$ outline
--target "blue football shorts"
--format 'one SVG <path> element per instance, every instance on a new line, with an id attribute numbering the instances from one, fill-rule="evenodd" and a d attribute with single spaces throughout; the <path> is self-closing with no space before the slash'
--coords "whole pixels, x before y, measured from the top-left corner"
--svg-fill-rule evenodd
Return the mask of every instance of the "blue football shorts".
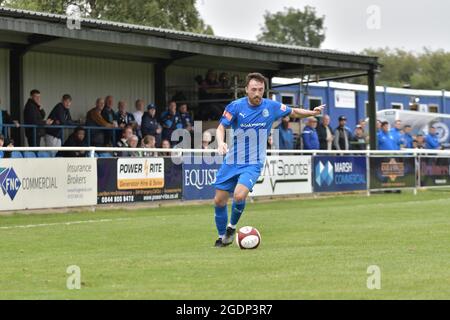
<path id="1" fill-rule="evenodd" d="M 213 186 L 217 189 L 233 193 L 237 184 L 241 184 L 245 186 L 252 192 L 255 185 L 260 175 L 261 171 L 261 165 L 253 165 L 241 166 L 229 165 L 224 163 L 219 170 L 216 177 L 216 181 Z"/>

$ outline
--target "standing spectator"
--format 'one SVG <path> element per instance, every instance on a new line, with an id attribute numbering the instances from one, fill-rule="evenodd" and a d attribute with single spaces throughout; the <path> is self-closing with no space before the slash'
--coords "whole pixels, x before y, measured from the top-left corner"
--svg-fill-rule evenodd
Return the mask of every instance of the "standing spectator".
<path id="1" fill-rule="evenodd" d="M 118 126 L 117 125 L 115 118 L 115 114 L 113 106 L 114 104 L 114 99 L 112 96 L 108 95 L 104 100 L 105 104 L 101 114 L 104 120 L 111 124 L 113 129 L 114 128 Z M 113 131 L 105 131 L 104 134 L 104 145 L 107 146 L 112 146 L 112 143 Z"/>
<path id="2" fill-rule="evenodd" d="M 401 145 L 402 143 L 402 139 L 403 133 L 401 129 L 402 124 L 401 120 L 396 120 L 394 124 L 394 128 L 391 129 L 391 134 L 393 138 L 397 149 L 395 150 L 400 150 Z"/>
<path id="3" fill-rule="evenodd" d="M 161 126 L 158 121 L 156 115 L 156 106 L 153 104 L 151 104 L 147 106 L 147 113 L 144 114 L 142 118 L 142 122 L 141 127 L 142 135 L 145 136 L 150 135 L 155 137 L 156 139 L 156 144 L 159 145 L 161 140 L 161 134 L 162 130 Z"/>
<path id="4" fill-rule="evenodd" d="M 330 118 L 328 115 L 324 115 L 322 119 L 322 123 L 319 124 L 317 130 L 320 146 L 320 150 L 332 150 L 333 146 L 333 138 L 334 140 L 333 132 L 330 126 Z"/>
<path id="5" fill-rule="evenodd" d="M 386 121 L 381 123 L 381 130 L 378 134 L 378 150 L 397 150 L 397 145 L 395 140 L 390 130 L 389 129 L 389 122 Z"/>
<path id="6" fill-rule="evenodd" d="M 35 89 L 30 92 L 30 97 L 27 102 L 24 109 L 24 123 L 27 125 L 33 125 L 40 126 L 51 125 L 54 121 L 48 118 L 45 122 L 45 112 L 41 106 L 41 93 Z M 40 147 L 40 140 L 45 134 L 45 129 L 41 129 L 37 128 L 36 130 L 32 128 L 26 128 L 25 131 L 29 147 Z"/>
<path id="7" fill-rule="evenodd" d="M 364 136 L 364 131 L 361 125 L 357 125 L 353 136 L 350 143 L 351 145 L 351 149 L 354 150 L 365 150 L 367 149 L 366 144 L 366 140 Z"/>
<path id="8" fill-rule="evenodd" d="M 405 125 L 403 129 L 403 133 L 404 132 L 401 139 L 401 144 L 404 148 L 411 149 L 413 148 L 413 145 L 414 139 L 412 135 L 411 136 L 412 128 L 410 125 Z"/>
<path id="9" fill-rule="evenodd" d="M 182 103 L 179 108 L 179 113 L 181 121 L 182 128 L 187 130 L 191 132 L 192 130 L 193 132 L 193 127 L 194 123 L 190 113 L 188 112 L 188 108 L 186 103 Z"/>
<path id="10" fill-rule="evenodd" d="M 115 115 L 115 119 L 118 125 L 118 127 L 124 129 L 124 128 L 129 126 L 133 128 L 133 129 L 136 128 L 136 122 L 134 117 L 131 113 L 127 112 L 127 105 L 125 101 L 119 101 L 118 106 L 118 111 Z M 119 130 L 116 134 L 116 140 L 119 140 L 121 137 L 121 133 Z"/>
<path id="11" fill-rule="evenodd" d="M 96 101 L 96 106 L 89 111 L 88 112 L 86 118 L 86 126 L 95 127 L 114 128 L 114 124 L 107 122 L 102 116 L 102 111 L 104 108 L 104 99 L 99 97 Z M 100 147 L 104 146 L 105 138 L 105 130 L 91 130 L 91 145 L 95 146 Z"/>
<path id="12" fill-rule="evenodd" d="M 367 125 L 367 121 L 364 119 L 360 119 L 359 123 L 357 124 L 361 127 L 363 136 L 365 140 L 366 144 L 369 143 L 369 135 L 366 129 Z"/>
<path id="13" fill-rule="evenodd" d="M 439 139 L 436 132 L 436 128 L 434 126 L 430 126 L 429 131 L 425 138 L 425 147 L 426 149 L 437 150 L 441 149 L 440 142 L 439 144 Z"/>
<path id="14" fill-rule="evenodd" d="M 278 129 L 279 137 L 278 136 L 279 144 L 278 149 L 281 150 L 293 150 L 294 148 L 294 138 L 293 131 L 290 127 L 290 117 L 289 116 L 282 118 L 280 125 L 275 129 Z"/>
<path id="15" fill-rule="evenodd" d="M 339 120 L 339 124 L 335 131 L 334 141 L 333 144 L 335 149 L 338 150 L 349 150 L 349 142 L 351 137 L 351 133 L 350 132 L 346 126 L 347 118 L 344 116 L 340 116 L 338 120 Z"/>
<path id="16" fill-rule="evenodd" d="M 20 127 L 20 126 L 19 122 L 13 119 L 9 113 L 1 108 L 1 98 L 0 100 L 0 111 L 1 109 L 0 116 L 0 135 L 1 133 L 10 131 L 8 130 L 3 131 L 3 124 L 9 124 L 7 125 L 14 124 L 16 128 Z"/>
<path id="17" fill-rule="evenodd" d="M 66 147 L 85 147 L 87 146 L 86 139 L 86 134 L 85 129 L 79 127 L 75 129 L 75 130 L 68 138 L 65 142 L 63 146 Z M 86 152 L 84 151 L 59 151 L 56 156 L 59 157 L 84 157 L 86 156 Z"/>
<path id="18" fill-rule="evenodd" d="M 136 131 L 138 136 L 142 138 L 141 126 L 142 122 L 142 118 L 144 114 L 145 106 L 144 102 L 142 99 L 138 99 L 135 103 L 135 107 L 136 111 L 132 113 L 136 122 Z"/>
<path id="19" fill-rule="evenodd" d="M 316 130 L 317 126 L 317 119 L 314 117 L 310 117 L 312 118 L 308 118 L 306 127 L 304 129 L 302 134 L 303 142 L 303 149 L 306 150 L 318 150 L 320 149 L 320 145 L 318 135 Z"/>
<path id="20" fill-rule="evenodd" d="M 64 126 L 74 125 L 70 112 L 70 108 L 72 101 L 70 94 L 66 94 L 62 96 L 62 101 L 55 106 L 49 115 L 49 119 L 53 120 L 53 125 Z M 60 147 L 62 143 L 62 129 L 50 129 L 52 128 L 46 130 L 45 143 L 47 147 Z"/>
<path id="21" fill-rule="evenodd" d="M 413 143 L 413 147 L 416 149 L 425 149 L 426 145 L 424 135 L 422 131 L 420 131 L 416 136 L 416 137 Z"/>
<path id="22" fill-rule="evenodd" d="M 162 133 L 162 139 L 165 140 L 171 141 L 171 137 L 173 132 L 177 129 L 182 128 L 181 118 L 179 114 L 177 112 L 177 106 L 175 101 L 171 101 L 169 104 L 168 110 L 162 114 L 161 119 L 161 123 L 163 128 Z"/>

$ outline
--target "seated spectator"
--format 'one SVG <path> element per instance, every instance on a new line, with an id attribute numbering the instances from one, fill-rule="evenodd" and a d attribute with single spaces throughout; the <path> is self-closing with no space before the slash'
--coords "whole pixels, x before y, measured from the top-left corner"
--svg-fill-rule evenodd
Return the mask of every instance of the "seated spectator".
<path id="1" fill-rule="evenodd" d="M 104 99 L 99 97 L 96 101 L 96 106 L 88 111 L 86 118 L 86 126 L 91 127 L 95 127 L 114 128 L 114 124 L 107 122 L 102 116 L 102 111 L 104 108 Z M 105 130 L 91 130 L 91 145 L 94 146 L 100 147 L 104 146 L 105 138 Z"/>
<path id="2" fill-rule="evenodd" d="M 330 119 L 329 115 L 324 115 L 322 119 L 322 122 L 318 125 L 317 129 L 317 133 L 319 138 L 320 150 L 332 150 L 333 146 L 333 141 L 334 137 L 333 135 L 333 131 L 330 126 Z"/>
<path id="3" fill-rule="evenodd" d="M 75 130 L 68 138 L 65 142 L 63 146 L 64 147 L 87 147 L 86 136 L 86 132 L 84 128 L 79 127 L 75 129 Z M 83 151 L 59 151 L 56 156 L 59 157 L 69 157 L 73 158 L 78 157 L 85 157 L 87 152 Z"/>
<path id="4" fill-rule="evenodd" d="M 118 111 L 115 115 L 115 120 L 117 123 L 118 127 L 123 129 L 124 128 L 128 126 L 131 126 L 134 130 L 136 127 L 136 122 L 134 117 L 131 113 L 127 112 L 127 105 L 125 101 L 119 101 L 118 106 Z M 116 136 L 116 140 L 120 139 L 121 135 L 121 131 L 117 131 Z"/>
<path id="5" fill-rule="evenodd" d="M 182 128 L 187 130 L 191 132 L 192 130 L 193 132 L 193 128 L 194 122 L 193 124 L 193 119 L 188 111 L 188 107 L 186 103 L 181 103 L 179 109 L 179 116 L 180 114 Z"/>
<path id="6" fill-rule="evenodd" d="M 411 136 L 412 128 L 410 125 L 405 125 L 403 129 L 403 133 L 404 132 L 401 139 L 401 147 L 409 149 L 413 148 L 413 145 L 414 139 L 412 135 Z"/>
<path id="7" fill-rule="evenodd" d="M 206 150 L 211 148 L 210 145 L 212 141 L 212 136 L 210 132 L 206 131 L 205 131 L 202 136 L 202 149 Z"/>
<path id="8" fill-rule="evenodd" d="M 136 122 L 136 130 L 137 134 L 141 139 L 142 137 L 141 126 L 142 122 L 142 118 L 144 114 L 145 109 L 145 105 L 143 100 L 142 99 L 138 99 L 135 103 L 135 107 L 136 111 L 134 113 L 133 111 L 133 116 Z"/>
<path id="9" fill-rule="evenodd" d="M 161 138 L 162 128 L 157 119 L 156 114 L 156 106 L 153 104 L 151 104 L 147 106 L 147 112 L 143 115 L 142 120 L 141 129 L 143 137 L 144 136 L 150 135 L 155 137 L 156 139 L 156 144 L 159 145 Z"/>
<path id="10" fill-rule="evenodd" d="M 413 142 L 413 148 L 418 149 L 425 149 L 426 146 L 424 133 L 421 130 L 416 136 Z"/>
<path id="11" fill-rule="evenodd" d="M 0 133 L 0 148 L 5 147 L 14 147 L 14 142 L 13 140 L 7 141 L 4 136 Z M 3 158 L 10 158 L 11 156 L 11 152 L 9 151 L 10 152 L 4 151 L 6 152 L 0 151 L 0 159 Z"/>
<path id="12" fill-rule="evenodd" d="M 294 138 L 293 131 L 290 127 L 290 118 L 291 117 L 287 116 L 282 119 L 282 120 L 279 126 L 275 127 L 278 129 L 279 138 L 278 136 L 279 144 L 280 145 L 276 146 L 280 150 L 293 150 L 294 148 Z"/>
<path id="13" fill-rule="evenodd" d="M 44 120 L 46 114 L 40 103 L 41 99 L 41 93 L 35 89 L 30 92 L 30 97 L 27 102 L 24 109 L 24 124 L 27 125 L 43 126 L 52 124 L 53 120 L 50 119 Z M 26 128 L 25 132 L 28 142 L 28 146 L 33 147 L 39 147 L 41 138 L 45 135 L 45 129 Z"/>
<path id="14" fill-rule="evenodd" d="M 128 143 L 129 139 L 134 135 L 133 130 L 131 126 L 126 126 L 122 131 L 121 138 L 117 141 L 116 146 L 120 148 L 127 148 L 129 147 Z"/>
<path id="15" fill-rule="evenodd" d="M 389 129 L 389 122 L 385 121 L 381 123 L 381 130 L 378 134 L 378 150 L 397 150 L 397 145 L 395 140 L 390 130 Z"/>
<path id="16" fill-rule="evenodd" d="M 135 135 L 133 134 L 128 138 L 127 143 L 128 147 L 131 148 L 138 148 L 139 138 Z M 141 153 L 137 151 L 131 151 L 127 153 L 129 157 L 140 157 Z"/>
<path id="17" fill-rule="evenodd" d="M 320 145 L 318 135 L 316 130 L 318 121 L 315 117 L 311 117 L 307 119 L 307 124 L 303 131 L 302 135 L 303 143 L 303 149 L 306 150 L 318 150 L 320 149 Z"/>
<path id="18" fill-rule="evenodd" d="M 152 149 L 156 148 L 156 139 L 154 136 L 148 135 L 144 137 L 141 142 L 141 147 L 144 148 Z M 139 156 L 144 157 L 157 157 L 157 153 L 155 152 L 144 152 Z"/>
<path id="19" fill-rule="evenodd" d="M 117 122 L 115 118 L 115 114 L 113 104 L 114 106 L 114 99 L 112 96 L 108 95 L 104 100 L 104 107 L 101 113 L 103 119 L 111 125 L 113 125 L 112 128 L 114 128 L 118 127 Z M 112 142 L 114 132 L 112 131 L 105 131 L 104 134 L 104 140 L 103 144 L 106 146 L 112 146 L 113 140 Z"/>
<path id="20" fill-rule="evenodd" d="M 169 104 L 168 110 L 162 114 L 161 119 L 161 123 L 163 128 L 162 133 L 162 139 L 165 140 L 171 141 L 172 133 L 177 129 L 181 129 L 182 127 L 181 118 L 178 112 L 177 111 L 177 106 L 175 101 L 171 101 Z"/>
<path id="21" fill-rule="evenodd" d="M 426 149 L 435 150 L 440 150 L 441 148 L 439 141 L 439 139 L 436 132 L 436 127 L 432 126 L 430 126 L 429 131 L 425 138 L 425 147 Z"/>
<path id="22" fill-rule="evenodd" d="M 70 108 L 72 101 L 70 94 L 66 94 L 62 96 L 62 101 L 55 106 L 49 115 L 49 119 L 53 120 L 53 125 L 64 126 L 69 126 L 75 124 L 71 116 L 70 112 Z M 48 147 L 60 147 L 62 143 L 62 129 L 47 129 L 45 137 L 45 145 Z"/>
<path id="23" fill-rule="evenodd" d="M 334 140 L 333 145 L 335 150 L 349 150 L 350 146 L 349 142 L 352 135 L 346 125 L 347 119 L 345 116 L 340 116 L 339 119 L 339 124 L 335 131 L 334 132 Z"/>
<path id="24" fill-rule="evenodd" d="M 169 140 L 165 139 L 162 140 L 161 148 L 164 149 L 171 149 L 171 145 Z M 169 157 L 171 156 L 171 152 L 162 152 L 158 155 L 164 157 Z"/>
<path id="25" fill-rule="evenodd" d="M 365 150 L 367 149 L 365 136 L 364 135 L 364 131 L 361 125 L 357 125 L 353 136 L 350 140 L 351 149 L 354 150 Z"/>

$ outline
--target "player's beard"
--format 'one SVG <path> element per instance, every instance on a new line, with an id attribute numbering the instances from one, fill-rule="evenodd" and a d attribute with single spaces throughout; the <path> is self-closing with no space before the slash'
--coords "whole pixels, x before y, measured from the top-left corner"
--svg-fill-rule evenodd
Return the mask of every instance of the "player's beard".
<path id="1" fill-rule="evenodd" d="M 250 98 L 250 100 L 251 104 L 256 106 L 260 104 L 262 100 L 261 97 L 252 97 L 254 98 Z"/>

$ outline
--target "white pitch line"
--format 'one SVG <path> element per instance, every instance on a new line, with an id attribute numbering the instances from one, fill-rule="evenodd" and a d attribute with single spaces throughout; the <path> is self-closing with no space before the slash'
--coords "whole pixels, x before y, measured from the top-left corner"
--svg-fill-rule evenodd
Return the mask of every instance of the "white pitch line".
<path id="1" fill-rule="evenodd" d="M 66 225 L 66 226 L 82 224 L 96 223 L 111 222 L 120 221 L 124 221 L 131 220 L 128 218 L 120 218 L 118 219 L 110 219 L 90 220 L 78 221 L 68 222 L 54 223 L 42 224 L 22 225 L 8 226 L 0 227 L 0 230 L 22 229 L 36 228 L 41 227 L 55 226 L 62 225 Z"/>

